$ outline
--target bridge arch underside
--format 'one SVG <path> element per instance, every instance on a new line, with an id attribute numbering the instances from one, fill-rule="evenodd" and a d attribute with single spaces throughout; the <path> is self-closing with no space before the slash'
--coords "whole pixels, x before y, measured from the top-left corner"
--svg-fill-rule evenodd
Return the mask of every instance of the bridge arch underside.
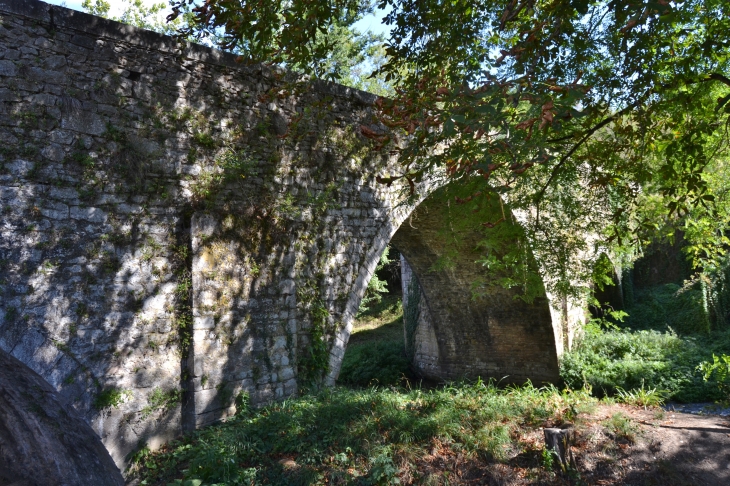
<path id="1" fill-rule="evenodd" d="M 449 188 L 442 188 L 427 198 L 400 227 L 390 242 L 402 254 L 404 310 L 406 345 L 414 370 L 423 377 L 440 381 L 462 379 L 493 378 L 503 383 L 523 383 L 529 380 L 536 384 L 557 381 L 559 377 L 558 354 L 549 303 L 540 281 L 538 295 L 530 304 L 517 298 L 521 290 L 505 288 L 497 283 L 498 275 L 486 273 L 484 266 L 476 262 L 488 252 L 482 247 L 487 229 L 474 221 L 493 222 L 500 220 L 508 209 L 501 205 L 496 194 L 490 199 L 483 196 L 467 210 L 472 216 L 466 221 L 459 215 Z M 505 235 L 520 235 L 509 214 L 499 229 Z M 506 245 L 518 244 L 517 241 L 505 241 Z"/>

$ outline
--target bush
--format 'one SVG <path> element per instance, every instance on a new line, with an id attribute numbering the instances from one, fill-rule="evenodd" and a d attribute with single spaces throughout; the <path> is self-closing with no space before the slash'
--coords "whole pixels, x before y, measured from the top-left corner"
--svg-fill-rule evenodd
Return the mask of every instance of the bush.
<path id="1" fill-rule="evenodd" d="M 700 283 L 696 282 L 682 287 L 675 284 L 667 284 L 635 292 L 635 304 L 628 309 L 628 315 L 622 326 L 636 330 L 641 329 L 665 330 L 669 328 L 682 335 L 701 333 L 707 333 L 710 329 L 710 320 L 703 298 L 703 293 Z"/>
<path id="2" fill-rule="evenodd" d="M 681 337 L 672 331 L 660 332 L 653 330 L 630 331 L 617 329 L 604 330 L 594 325 L 587 326 L 585 334 L 573 350 L 562 357 L 561 376 L 567 386 L 578 390 L 588 383 L 597 396 L 616 395 L 619 389 L 636 390 L 644 386 L 648 389 L 666 390 L 669 399 L 683 402 L 706 401 L 720 399 L 721 395 L 715 383 L 705 382 L 696 367 L 711 355 L 712 350 L 707 341 L 689 337 Z M 713 344 L 721 343 L 722 339 L 714 339 Z"/>

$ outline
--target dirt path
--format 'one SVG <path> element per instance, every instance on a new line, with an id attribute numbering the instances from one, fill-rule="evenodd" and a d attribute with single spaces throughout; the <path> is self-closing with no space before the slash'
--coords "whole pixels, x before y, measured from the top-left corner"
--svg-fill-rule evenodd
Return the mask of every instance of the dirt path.
<path id="1" fill-rule="evenodd" d="M 516 451 L 505 463 L 477 464 L 465 468 L 456 480 L 450 480 L 448 484 L 511 486 L 533 485 L 610 486 L 730 486 L 730 420 L 725 417 L 707 415 L 703 416 L 621 405 L 601 405 L 589 413 L 581 413 L 575 426 L 576 438 L 572 451 L 575 458 L 576 470 L 566 474 L 547 468 L 542 457 L 544 441 L 542 429 L 527 430 L 521 438 L 523 452 Z"/>
<path id="2" fill-rule="evenodd" d="M 581 478 L 576 481 L 555 477 L 555 484 L 582 484 L 609 485 L 714 486 L 730 485 L 730 420 L 719 416 L 704 416 L 618 405 L 600 407 L 586 418 L 578 428 L 578 440 L 574 450 Z"/>
<path id="3" fill-rule="evenodd" d="M 637 422 L 641 428 L 641 433 L 632 449 L 625 484 L 690 485 L 730 485 L 730 421 L 726 418 L 718 416 L 703 416 L 672 412 L 656 412 L 626 407 L 626 414 Z"/>

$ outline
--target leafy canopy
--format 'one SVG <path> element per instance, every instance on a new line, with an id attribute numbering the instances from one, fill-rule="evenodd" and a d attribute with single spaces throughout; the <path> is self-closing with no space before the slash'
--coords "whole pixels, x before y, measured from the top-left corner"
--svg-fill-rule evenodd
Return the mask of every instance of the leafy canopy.
<path id="1" fill-rule="evenodd" d="M 567 288 L 577 277 L 589 275 L 597 249 L 637 243 L 636 236 L 685 225 L 696 262 L 722 254 L 729 211 L 723 198 L 730 108 L 730 3 L 725 0 L 378 0 L 377 8 L 390 10 L 384 21 L 392 28 L 380 74 L 397 89 L 395 96 L 378 102 L 380 121 L 391 130 L 386 136 L 364 127 L 363 132 L 380 149 L 399 152 L 402 171 L 380 179 L 387 184 L 400 177 L 413 181 L 436 167 L 454 177 L 482 180 L 473 197 L 501 194 L 521 217 L 545 271 L 558 276 L 557 287 Z M 238 49 L 248 61 L 282 63 L 321 76 L 334 45 L 326 36 L 338 19 L 368 11 L 370 5 L 360 0 L 208 0 L 194 7 L 186 35 L 217 36 L 219 46 Z M 191 0 L 174 0 L 172 20 L 192 6 Z"/>

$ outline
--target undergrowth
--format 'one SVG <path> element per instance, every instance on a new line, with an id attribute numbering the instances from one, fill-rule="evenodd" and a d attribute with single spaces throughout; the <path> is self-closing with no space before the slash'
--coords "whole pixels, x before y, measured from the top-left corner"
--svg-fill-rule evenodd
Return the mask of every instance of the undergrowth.
<path id="1" fill-rule="evenodd" d="M 446 456 L 458 455 L 481 461 L 498 461 L 525 447 L 520 441 L 520 430 L 574 419 L 577 411 L 593 401 L 586 393 L 561 392 L 553 387 L 537 389 L 531 385 L 499 389 L 492 383 L 472 383 L 427 390 L 408 390 L 389 388 L 351 389 L 337 387 L 256 410 L 247 410 L 226 423 L 197 432 L 181 441 L 170 443 L 158 452 L 146 455 L 137 466 L 144 485 L 179 484 L 195 479 L 206 485 L 221 484 L 268 484 L 285 485 L 308 484 L 396 484 L 400 481 L 421 484 L 429 479 L 421 476 L 417 463 L 437 449 Z"/>
<path id="2" fill-rule="evenodd" d="M 621 390 L 639 390 L 643 387 L 664 391 L 667 398 L 681 402 L 697 402 L 718 400 L 724 398 L 717 385 L 711 380 L 705 381 L 697 368 L 704 361 L 712 358 L 712 351 L 727 350 L 730 343 L 730 335 L 717 333 L 706 337 L 690 336 L 680 336 L 670 330 L 663 332 L 652 330 L 635 331 L 620 329 L 602 329 L 595 325 L 588 325 L 582 338 L 572 351 L 563 356 L 561 366 L 561 376 L 568 387 L 579 388 L 589 385 L 596 396 L 614 396 Z"/>
<path id="3" fill-rule="evenodd" d="M 628 310 L 629 317 L 623 322 L 612 323 L 598 319 L 585 326 L 583 334 L 571 352 L 565 354 L 561 361 L 561 376 L 568 387 L 590 386 L 596 396 L 619 396 L 633 402 L 632 396 L 656 402 L 659 397 L 639 397 L 644 391 L 660 392 L 661 398 L 681 402 L 701 402 L 721 400 L 727 396 L 712 376 L 704 377 L 701 368 L 702 364 L 713 359 L 713 354 L 730 353 L 730 328 L 710 328 L 702 306 L 700 291 L 668 284 L 637 293 L 636 303 Z"/>

